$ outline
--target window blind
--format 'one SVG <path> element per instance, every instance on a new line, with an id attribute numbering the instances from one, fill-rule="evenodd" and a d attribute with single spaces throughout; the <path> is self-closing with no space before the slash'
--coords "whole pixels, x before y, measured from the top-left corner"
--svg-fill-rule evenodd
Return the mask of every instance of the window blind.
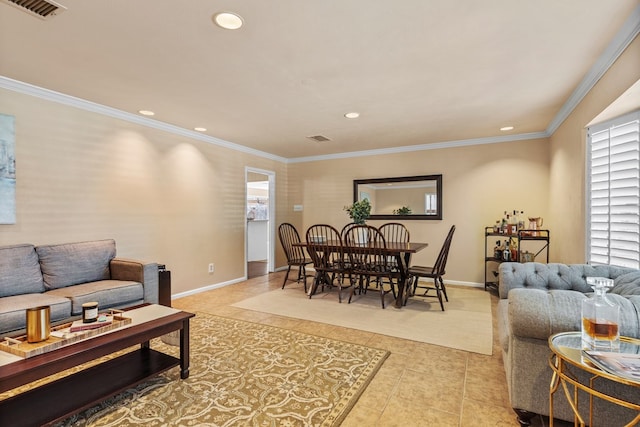
<path id="1" fill-rule="evenodd" d="M 624 267 L 640 268 L 640 110 L 635 112 L 589 128 L 587 137 L 588 155 L 588 263 L 593 264 L 607 264 Z"/>

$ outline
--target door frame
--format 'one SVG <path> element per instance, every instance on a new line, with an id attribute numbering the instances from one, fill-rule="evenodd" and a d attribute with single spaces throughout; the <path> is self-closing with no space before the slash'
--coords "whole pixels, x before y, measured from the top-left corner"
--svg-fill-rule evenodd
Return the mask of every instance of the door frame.
<path id="1" fill-rule="evenodd" d="M 246 218 L 246 214 L 248 206 L 247 197 L 247 191 L 248 177 L 249 173 L 256 173 L 266 175 L 269 185 L 269 198 L 268 243 L 267 254 L 268 252 L 267 268 L 268 272 L 275 272 L 275 213 L 276 199 L 275 183 L 276 175 L 274 171 L 245 166 L 244 202 L 244 244 L 245 248 L 244 265 L 244 272 L 245 280 L 248 276 L 248 271 L 247 267 L 248 261 L 248 222 Z"/>

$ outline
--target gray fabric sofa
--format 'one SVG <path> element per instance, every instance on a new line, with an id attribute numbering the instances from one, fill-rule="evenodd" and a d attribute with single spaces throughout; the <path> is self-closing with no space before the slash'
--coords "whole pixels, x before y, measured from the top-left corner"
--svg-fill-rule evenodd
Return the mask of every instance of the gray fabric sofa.
<path id="1" fill-rule="evenodd" d="M 25 328 L 27 308 L 47 305 L 51 307 L 51 323 L 81 315 L 83 302 L 98 301 L 100 309 L 127 307 L 145 302 L 158 303 L 158 271 L 157 264 L 117 258 L 115 240 L 98 240 L 85 242 L 37 246 L 30 244 L 23 244 L 0 247 L 0 334 L 5 335 L 11 332 L 21 331 Z"/>
<path id="2" fill-rule="evenodd" d="M 614 279 L 615 284 L 607 297 L 620 305 L 620 334 L 640 339 L 640 270 L 607 266 L 593 266 L 581 264 L 502 263 L 499 270 L 498 330 L 511 405 L 517 413 L 520 425 L 527 425 L 534 414 L 549 415 L 549 389 L 552 373 L 549 363 L 550 352 L 547 339 L 555 333 L 581 330 L 581 303 L 593 291 L 586 282 L 586 277 L 606 277 Z M 638 414 L 595 398 L 595 414 L 594 425 L 623 426 Z M 600 390 L 640 403 L 640 389 L 618 384 L 606 380 L 600 383 Z M 573 422 L 573 413 L 560 389 L 554 396 L 554 417 Z M 588 398 L 586 394 L 580 394 L 580 403 L 583 415 L 588 409 Z M 577 372 L 583 381 L 588 377 Z"/>

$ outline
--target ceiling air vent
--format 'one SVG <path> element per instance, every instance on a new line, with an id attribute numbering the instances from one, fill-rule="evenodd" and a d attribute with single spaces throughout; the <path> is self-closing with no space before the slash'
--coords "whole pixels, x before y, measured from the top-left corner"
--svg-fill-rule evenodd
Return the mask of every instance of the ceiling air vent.
<path id="1" fill-rule="evenodd" d="M 313 136 L 309 136 L 306 138 L 313 140 L 317 142 L 324 142 L 331 141 L 330 139 L 324 136 L 320 135 L 317 135 Z"/>
<path id="2" fill-rule="evenodd" d="M 0 0 L 6 3 L 12 5 L 34 16 L 44 19 L 48 19 L 56 15 L 65 11 L 66 7 L 54 2 L 50 0 Z"/>

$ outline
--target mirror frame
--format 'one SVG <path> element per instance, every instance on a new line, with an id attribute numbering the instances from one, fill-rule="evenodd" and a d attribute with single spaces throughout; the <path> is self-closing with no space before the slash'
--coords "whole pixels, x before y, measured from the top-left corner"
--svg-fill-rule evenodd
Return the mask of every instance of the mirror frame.
<path id="1" fill-rule="evenodd" d="M 442 220 L 443 215 L 442 208 L 442 174 L 436 174 L 432 175 L 426 175 L 403 177 L 377 178 L 353 180 L 353 196 L 354 202 L 359 201 L 359 185 L 364 184 L 394 183 L 432 180 L 436 181 L 436 191 L 437 209 L 435 215 L 416 214 L 406 215 L 384 214 L 371 214 L 368 219 L 375 220 L 389 220 L 393 219 L 402 220 Z"/>

